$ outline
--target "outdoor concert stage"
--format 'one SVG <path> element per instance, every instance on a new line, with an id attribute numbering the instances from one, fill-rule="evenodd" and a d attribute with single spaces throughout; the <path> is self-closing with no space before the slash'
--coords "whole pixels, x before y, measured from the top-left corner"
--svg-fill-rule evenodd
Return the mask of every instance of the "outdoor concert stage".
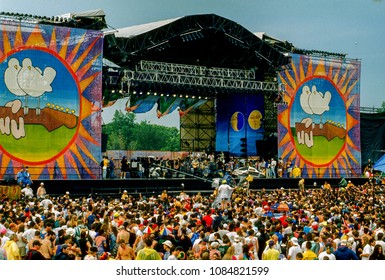
<path id="1" fill-rule="evenodd" d="M 164 189 L 171 194 L 181 193 L 182 189 L 187 193 L 192 194 L 199 192 L 208 194 L 213 192 L 212 184 L 212 180 L 202 180 L 194 178 L 169 178 L 161 179 L 131 178 L 129 179 L 84 180 L 48 180 L 34 181 L 32 188 L 33 188 L 35 193 L 40 182 L 44 182 L 47 193 L 54 196 L 63 195 L 67 191 L 73 196 L 81 197 L 90 195 L 95 196 L 108 197 L 120 197 L 121 193 L 125 190 L 130 194 L 136 196 L 140 193 L 144 196 L 156 195 L 160 194 Z M 255 179 L 250 184 L 250 190 L 260 190 L 265 189 L 269 191 L 282 188 L 289 189 L 298 189 L 298 183 L 299 179 L 289 178 L 270 178 L 268 179 Z M 314 182 L 318 183 L 316 188 L 320 188 L 323 183 L 327 180 L 333 187 L 337 186 L 340 180 L 339 178 L 309 178 L 305 180 L 305 188 L 314 188 Z M 346 178 L 351 181 L 356 185 L 363 184 L 369 180 L 366 178 Z"/>

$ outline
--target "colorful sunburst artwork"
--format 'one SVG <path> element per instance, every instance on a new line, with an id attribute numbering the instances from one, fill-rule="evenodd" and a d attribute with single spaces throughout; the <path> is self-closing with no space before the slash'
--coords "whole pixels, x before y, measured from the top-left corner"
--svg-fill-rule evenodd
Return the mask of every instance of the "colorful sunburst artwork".
<path id="1" fill-rule="evenodd" d="M 103 37 L 100 31 L 9 21 L 2 21 L 0 39 L 0 70 L 2 74 L 0 80 L 0 153 L 1 179 L 7 179 L 13 176 L 23 167 L 28 166 L 33 179 L 58 179 L 99 178 L 99 162 L 101 158 L 101 103 L 102 59 Z"/>
<path id="2" fill-rule="evenodd" d="M 302 169 L 302 177 L 315 178 L 352 177 L 361 175 L 361 160 L 359 111 L 360 93 L 360 61 L 356 60 L 323 58 L 293 54 L 291 64 L 279 74 L 279 80 L 285 87 L 283 94 L 283 104 L 279 105 L 278 112 L 278 155 L 292 167 L 297 166 Z"/>

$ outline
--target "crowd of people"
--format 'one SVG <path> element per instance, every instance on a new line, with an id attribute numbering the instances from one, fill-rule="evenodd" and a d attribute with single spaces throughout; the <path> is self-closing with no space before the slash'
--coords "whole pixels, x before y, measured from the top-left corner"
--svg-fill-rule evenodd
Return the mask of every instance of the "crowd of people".
<path id="1" fill-rule="evenodd" d="M 0 259 L 15 260 L 149 260 L 370 260 L 384 259 L 385 208 L 384 185 L 369 180 L 363 185 L 355 185 L 351 182 L 345 186 L 324 186 L 311 189 L 299 189 L 251 190 L 244 192 L 240 186 L 229 187 L 225 180 L 209 195 L 182 192 L 174 195 L 164 191 L 160 194 L 132 196 L 123 190 L 120 198 L 90 197 L 78 198 L 67 193 L 52 198 L 41 183 L 38 191 L 23 192 L 20 200 L 11 200 L 5 196 L 1 196 L 0 213 Z"/>
<path id="2" fill-rule="evenodd" d="M 224 153 L 220 153 L 216 155 L 214 153 L 198 152 L 192 152 L 185 156 L 177 159 L 173 159 L 154 157 L 149 157 L 130 159 L 124 156 L 120 159 L 105 155 L 100 163 L 102 179 L 114 179 L 118 178 L 122 179 L 131 178 L 168 178 L 193 175 L 194 176 L 206 178 L 213 178 L 222 177 L 225 173 L 232 174 L 239 168 L 246 167 L 254 168 L 260 173 L 263 178 L 299 178 L 301 174 L 300 168 L 290 161 L 284 162 L 281 158 L 275 159 L 274 157 L 267 159 L 257 157 L 253 158 L 243 159 L 234 157 L 226 158 Z"/>

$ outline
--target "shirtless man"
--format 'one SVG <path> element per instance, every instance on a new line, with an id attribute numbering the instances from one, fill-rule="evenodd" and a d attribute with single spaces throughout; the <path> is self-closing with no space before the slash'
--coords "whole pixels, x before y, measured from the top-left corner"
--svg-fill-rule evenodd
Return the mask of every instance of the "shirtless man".
<path id="1" fill-rule="evenodd" d="M 130 234 L 123 225 L 119 226 L 119 231 L 117 235 L 117 243 L 119 244 L 122 239 L 126 245 L 127 244 L 129 243 Z"/>
<path id="2" fill-rule="evenodd" d="M 135 260 L 135 254 L 133 248 L 131 247 L 127 244 L 125 242 L 122 238 L 119 243 L 118 251 L 117 253 L 116 260 Z"/>

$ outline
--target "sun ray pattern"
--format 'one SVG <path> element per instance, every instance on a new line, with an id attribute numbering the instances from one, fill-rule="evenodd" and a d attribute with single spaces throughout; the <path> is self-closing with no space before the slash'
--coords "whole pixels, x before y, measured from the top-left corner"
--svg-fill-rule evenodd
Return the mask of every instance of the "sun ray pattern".
<path id="1" fill-rule="evenodd" d="M 278 106 L 278 154 L 283 160 L 301 168 L 303 177 L 311 178 L 360 176 L 361 172 L 360 130 L 359 113 L 360 83 L 360 75 L 361 63 L 357 60 L 324 58 L 292 54 L 292 61 L 289 68 L 279 73 L 278 80 L 286 86 L 283 96 L 284 103 Z"/>
<path id="2" fill-rule="evenodd" d="M 22 166 L 27 166 L 34 179 L 49 179 L 60 178 L 65 179 L 100 178 L 101 142 L 100 132 L 102 95 L 101 88 L 103 33 L 98 31 L 11 21 L 0 21 L 1 28 L 0 39 L 0 89 L 3 93 L 0 98 L 0 167 L 0 179 L 14 176 Z M 18 126 L 9 125 L 14 123 Z"/>

